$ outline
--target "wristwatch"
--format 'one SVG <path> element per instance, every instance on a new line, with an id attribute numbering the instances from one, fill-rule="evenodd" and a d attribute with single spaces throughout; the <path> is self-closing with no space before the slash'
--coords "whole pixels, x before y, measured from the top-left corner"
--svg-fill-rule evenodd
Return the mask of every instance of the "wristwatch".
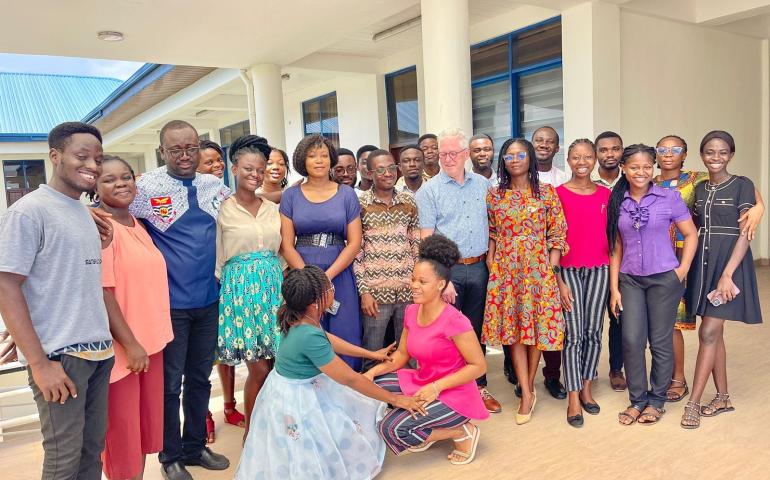
<path id="1" fill-rule="evenodd" d="M 560 266 L 558 265 L 552 265 L 552 270 L 555 275 L 560 275 L 560 274 L 562 270 Z"/>

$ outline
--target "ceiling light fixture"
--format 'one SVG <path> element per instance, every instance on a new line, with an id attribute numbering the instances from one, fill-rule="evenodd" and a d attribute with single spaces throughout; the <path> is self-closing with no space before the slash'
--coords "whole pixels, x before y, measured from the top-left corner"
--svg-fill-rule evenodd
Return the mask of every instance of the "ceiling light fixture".
<path id="1" fill-rule="evenodd" d="M 289 73 L 284 73 L 281 75 L 281 79 L 285 81 L 288 80 L 290 80 L 291 76 Z"/>
<path id="2" fill-rule="evenodd" d="M 405 21 L 394 26 L 376 33 L 372 37 L 372 39 L 375 43 L 381 41 L 420 25 L 421 23 L 421 16 L 418 16 L 411 19 Z"/>
<path id="3" fill-rule="evenodd" d="M 124 40 L 124 36 L 123 33 L 115 31 L 101 31 L 97 33 L 97 38 L 100 40 L 110 42 L 118 42 Z"/>

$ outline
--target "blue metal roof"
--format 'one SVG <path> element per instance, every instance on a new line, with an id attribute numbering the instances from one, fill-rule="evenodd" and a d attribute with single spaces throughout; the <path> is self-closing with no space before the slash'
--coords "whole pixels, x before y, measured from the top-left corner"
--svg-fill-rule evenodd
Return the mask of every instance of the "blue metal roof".
<path id="1" fill-rule="evenodd" d="M 45 139 L 48 133 L 55 125 L 67 121 L 79 121 L 106 98 L 124 82 L 110 78 L 43 74 L 17 73 L 8 73 L 0 72 L 0 141 L 25 141 Z"/>

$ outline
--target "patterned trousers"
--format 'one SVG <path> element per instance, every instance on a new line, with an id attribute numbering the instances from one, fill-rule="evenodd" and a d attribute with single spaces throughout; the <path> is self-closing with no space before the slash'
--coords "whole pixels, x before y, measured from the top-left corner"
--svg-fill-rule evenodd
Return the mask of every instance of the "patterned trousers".
<path id="1" fill-rule="evenodd" d="M 571 312 L 564 311 L 566 325 L 563 355 L 566 389 L 570 391 L 581 391 L 584 380 L 592 380 L 596 378 L 601 347 L 604 313 L 607 302 L 609 283 L 609 270 L 608 265 L 590 268 L 563 268 L 561 277 L 570 289 L 574 298 Z"/>

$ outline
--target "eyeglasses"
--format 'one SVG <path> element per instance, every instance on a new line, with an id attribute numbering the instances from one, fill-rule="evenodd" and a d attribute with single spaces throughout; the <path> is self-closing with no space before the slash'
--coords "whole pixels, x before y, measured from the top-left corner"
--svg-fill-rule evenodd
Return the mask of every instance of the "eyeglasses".
<path id="1" fill-rule="evenodd" d="M 387 172 L 392 173 L 396 173 L 398 167 L 394 164 L 393 164 L 386 167 L 378 167 L 374 170 L 370 170 L 370 172 L 376 173 L 378 175 L 383 175 Z"/>
<path id="2" fill-rule="evenodd" d="M 197 146 L 194 146 L 192 147 L 182 148 L 164 149 L 172 158 L 177 159 L 182 158 L 185 154 L 191 157 L 198 153 L 201 147 Z"/>
<path id="3" fill-rule="evenodd" d="M 352 175 L 356 174 L 357 170 L 358 169 L 354 166 L 345 167 L 341 166 L 336 166 L 333 170 L 335 174 L 340 174 L 347 173 L 351 175 Z"/>
<path id="4" fill-rule="evenodd" d="M 670 153 L 674 155 L 680 155 L 684 150 L 684 148 L 680 146 L 675 146 L 673 147 L 658 147 L 657 146 L 656 151 L 658 155 L 666 155 Z"/>
<path id="5" fill-rule="evenodd" d="M 511 162 L 515 159 L 522 161 L 526 159 L 527 157 L 527 152 L 523 151 L 519 151 L 521 152 L 517 152 L 514 156 L 509 154 L 504 156 L 503 157 L 504 162 Z"/>
<path id="6" fill-rule="evenodd" d="M 450 160 L 454 160 L 458 157 L 457 156 L 463 153 L 469 149 L 467 148 L 466 148 L 459 151 L 439 152 L 439 158 L 442 160 L 446 160 L 448 157 Z"/>

